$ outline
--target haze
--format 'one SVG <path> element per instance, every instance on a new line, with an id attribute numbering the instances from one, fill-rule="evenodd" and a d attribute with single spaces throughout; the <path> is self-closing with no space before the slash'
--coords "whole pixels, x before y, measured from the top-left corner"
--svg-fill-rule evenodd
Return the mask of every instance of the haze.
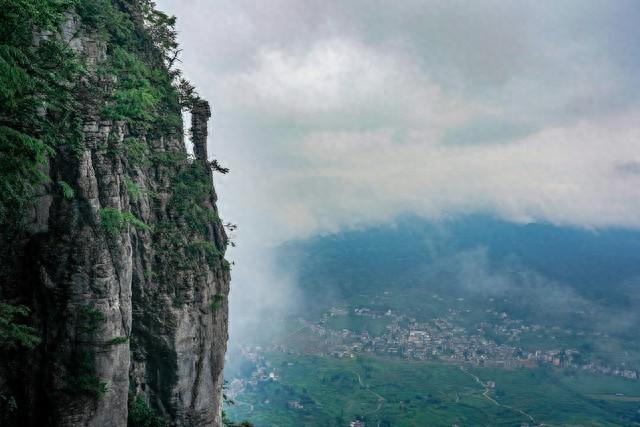
<path id="1" fill-rule="evenodd" d="M 634 1 L 489 1 L 475 2 L 453 1 L 247 1 L 161 0 L 160 8 L 177 16 L 183 54 L 181 67 L 214 108 L 210 153 L 232 171 L 228 176 L 216 176 L 223 219 L 239 224 L 231 257 L 235 262 L 231 300 L 231 341 L 239 338 L 280 308 L 295 303 L 295 265 L 277 269 L 272 258 L 275 247 L 287 241 L 390 223 L 406 213 L 436 221 L 473 214 L 486 214 L 517 223 L 539 222 L 587 229 L 640 228 L 640 162 L 639 31 L 640 9 Z"/>

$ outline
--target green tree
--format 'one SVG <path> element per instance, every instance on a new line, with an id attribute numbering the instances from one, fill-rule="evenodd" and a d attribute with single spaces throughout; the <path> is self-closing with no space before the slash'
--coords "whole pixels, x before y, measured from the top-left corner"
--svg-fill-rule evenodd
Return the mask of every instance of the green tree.
<path id="1" fill-rule="evenodd" d="M 30 349 L 39 344 L 41 340 L 37 333 L 36 329 L 32 327 L 19 322 L 18 319 L 26 317 L 30 312 L 29 308 L 22 305 L 13 305 L 0 303 L 0 349 L 7 349 L 14 348 L 19 346 Z"/>
<path id="2" fill-rule="evenodd" d="M 71 0 L 1 0 L 0 5 L 2 12 L 0 16 L 0 230 L 6 234 L 8 225 L 15 225 L 32 199 L 35 190 L 39 184 L 49 181 L 47 175 L 43 173 L 43 167 L 58 148 L 65 146 L 72 149 L 78 145 L 81 138 L 75 99 L 71 96 L 77 77 L 85 71 L 76 56 L 60 37 L 53 36 L 64 18 L 64 13 L 74 5 Z"/>

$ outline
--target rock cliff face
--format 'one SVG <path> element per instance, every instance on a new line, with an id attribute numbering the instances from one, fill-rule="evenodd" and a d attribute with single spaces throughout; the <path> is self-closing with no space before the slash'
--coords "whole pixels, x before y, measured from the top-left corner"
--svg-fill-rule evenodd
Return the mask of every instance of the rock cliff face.
<path id="1" fill-rule="evenodd" d="M 113 95 L 115 86 L 127 78 L 128 69 L 112 68 L 102 74 L 99 68 L 117 53 L 74 13 L 67 14 L 58 36 L 71 46 L 88 71 L 72 92 L 79 108 L 80 147 L 72 150 L 63 147 L 50 155 L 44 172 L 50 179 L 39 187 L 32 210 L 24 216 L 25 229 L 9 241 L 3 239 L 2 269 L 0 299 L 30 307 L 30 321 L 41 341 L 34 349 L 15 348 L 3 351 L 0 369 L 0 403 L 5 411 L 0 420 L 10 426 L 118 426 L 134 425 L 221 426 L 222 372 L 227 339 L 227 296 L 230 282 L 229 265 L 223 258 L 227 239 L 218 214 L 207 150 L 207 124 L 211 113 L 207 102 L 194 96 L 187 104 L 193 113 L 191 128 L 195 157 L 187 156 L 182 129 L 177 91 L 164 94 L 145 115 L 146 124 L 104 112 L 122 99 Z M 136 13 L 135 2 L 125 2 L 130 8 L 119 7 L 139 32 L 148 31 Z M 154 119 L 159 110 L 170 112 L 176 126 L 162 126 Z M 143 57 L 151 68 L 157 53 L 152 45 Z M 157 424 L 140 424 L 142 417 Z M 60 183 L 71 190 L 62 193 Z M 160 67 L 160 73 L 169 73 L 168 68 Z"/>

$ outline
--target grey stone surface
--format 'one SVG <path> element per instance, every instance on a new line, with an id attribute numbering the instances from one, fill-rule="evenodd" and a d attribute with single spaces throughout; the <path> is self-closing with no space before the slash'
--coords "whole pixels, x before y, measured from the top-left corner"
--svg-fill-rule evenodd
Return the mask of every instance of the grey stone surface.
<path id="1" fill-rule="evenodd" d="M 62 152 L 50 159 L 48 173 L 52 182 L 42 187 L 31 215 L 29 231 L 24 241 L 15 243 L 23 253 L 15 265 L 3 260 L 4 275 L 24 288 L 15 291 L 31 298 L 35 318 L 43 339 L 38 351 L 28 356 L 20 370 L 31 407 L 19 425 L 45 425 L 126 427 L 127 423 L 127 404 L 130 391 L 142 397 L 173 426 L 221 426 L 222 372 L 227 340 L 229 273 L 222 256 L 226 247 L 226 236 L 219 220 L 210 219 L 202 231 L 189 229 L 184 216 L 170 204 L 176 176 L 195 165 L 188 161 L 182 135 L 161 135 L 151 140 L 134 132 L 124 123 L 103 120 L 100 115 L 102 105 L 99 98 L 86 94 L 84 98 L 83 150 L 79 155 Z M 89 34 L 82 34 L 77 18 L 70 14 L 62 29 L 62 37 L 86 59 L 90 71 L 107 58 L 105 45 Z M 151 161 L 135 165 L 122 149 L 124 139 L 133 136 L 148 146 L 150 159 L 159 153 L 170 153 L 186 160 L 169 165 Z M 106 208 L 132 213 L 148 225 L 150 229 L 137 229 L 131 225 L 112 234 L 101 225 L 100 210 Z M 198 158 L 206 162 L 207 122 L 210 116 L 209 104 L 200 100 L 193 107 L 193 129 Z M 86 392 L 79 393 L 78 381 L 82 374 L 104 384 L 106 392 L 98 398 Z M 209 194 L 200 207 L 217 212 L 215 191 L 211 180 Z M 216 256 L 191 250 L 192 242 L 209 242 Z M 56 182 L 63 180 L 74 189 L 74 199 L 63 198 Z M 170 251 L 162 250 L 169 244 L 162 230 L 168 223 L 175 232 Z M 127 178 L 140 188 L 138 197 L 131 197 L 127 189 Z M 0 368 L 0 392 L 10 374 Z M 204 163 L 200 165 L 209 179 L 212 173 Z M 221 298 L 217 307 L 211 306 L 215 298 Z"/>

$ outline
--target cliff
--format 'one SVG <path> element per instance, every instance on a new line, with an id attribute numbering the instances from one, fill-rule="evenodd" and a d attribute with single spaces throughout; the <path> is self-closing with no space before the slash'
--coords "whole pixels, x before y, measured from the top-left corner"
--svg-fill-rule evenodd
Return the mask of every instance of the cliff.
<path id="1" fill-rule="evenodd" d="M 15 1 L 3 12 L 1 85 L 5 87 L 0 118 L 1 219 L 0 306 L 0 424 L 10 426 L 221 426 L 222 370 L 227 338 L 227 298 L 230 277 L 229 264 L 224 258 L 227 239 L 218 214 L 207 148 L 207 123 L 211 114 L 209 106 L 173 68 L 177 51 L 173 19 L 155 10 L 151 1 L 123 0 Z M 191 110 L 191 130 L 195 157 L 186 154 L 181 111 Z"/>

